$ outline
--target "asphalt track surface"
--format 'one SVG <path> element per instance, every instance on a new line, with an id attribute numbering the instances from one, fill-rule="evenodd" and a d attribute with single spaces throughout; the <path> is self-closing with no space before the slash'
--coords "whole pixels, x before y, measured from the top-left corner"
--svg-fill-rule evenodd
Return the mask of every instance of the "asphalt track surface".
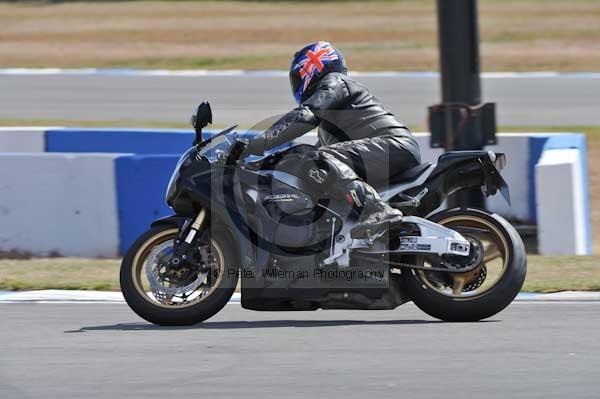
<path id="1" fill-rule="evenodd" d="M 291 398 L 363 398 L 367 397 L 422 398 L 598 398 L 600 361 L 600 302 L 572 303 L 516 303 L 488 322 L 453 324 L 439 322 L 428 317 L 411 304 L 389 311 L 254 312 L 241 309 L 238 304 L 230 304 L 212 320 L 189 328 L 161 328 L 142 322 L 123 304 L 0 304 L 0 398 L 143 398 L 207 397 L 252 398 L 278 397 Z"/>
<path id="2" fill-rule="evenodd" d="M 152 121 L 185 123 L 197 103 L 208 99 L 213 106 L 214 122 L 222 125 L 237 123 L 250 127 L 267 118 L 285 112 L 295 106 L 291 95 L 287 78 L 281 75 L 195 76 L 106 76 L 101 74 L 86 76 L 60 75 L 0 75 L 0 119 L 45 119 L 107 121 Z M 568 75 L 548 77 L 489 77 L 482 79 L 484 101 L 498 102 L 498 124 L 535 126 L 600 125 L 600 78 Z M 426 127 L 426 107 L 440 101 L 439 77 L 423 75 L 359 76 L 358 80 L 370 87 L 375 95 L 381 98 L 389 109 L 411 126 Z"/>

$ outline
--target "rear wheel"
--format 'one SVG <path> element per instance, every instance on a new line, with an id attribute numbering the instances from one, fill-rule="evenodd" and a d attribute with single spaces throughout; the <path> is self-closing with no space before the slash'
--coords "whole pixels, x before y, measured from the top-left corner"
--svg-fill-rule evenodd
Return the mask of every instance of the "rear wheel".
<path id="1" fill-rule="evenodd" d="M 210 246 L 199 247 L 197 258 L 194 263 L 204 265 L 203 269 L 185 265 L 175 270 L 170 269 L 165 266 L 173 256 L 174 242 L 178 234 L 178 229 L 172 226 L 160 226 L 151 229 L 140 237 L 131 247 L 122 261 L 120 276 L 121 288 L 126 301 L 133 311 L 146 320 L 155 324 L 169 326 L 190 325 L 206 320 L 215 314 L 225 306 L 235 290 L 238 279 L 238 261 L 237 252 L 230 234 L 225 231 L 211 231 Z"/>
<path id="2" fill-rule="evenodd" d="M 475 209 L 459 209 L 440 213 L 429 219 L 459 232 L 473 243 L 478 243 L 479 250 L 483 251 L 479 266 L 471 271 L 463 273 L 451 273 L 412 269 L 403 274 L 406 288 L 417 306 L 431 316 L 448 321 L 476 321 L 493 316 L 510 304 L 523 286 L 526 273 L 526 254 L 522 240 L 512 225 L 498 215 Z M 426 256 L 417 257 L 417 265 L 428 267 L 428 262 Z"/>

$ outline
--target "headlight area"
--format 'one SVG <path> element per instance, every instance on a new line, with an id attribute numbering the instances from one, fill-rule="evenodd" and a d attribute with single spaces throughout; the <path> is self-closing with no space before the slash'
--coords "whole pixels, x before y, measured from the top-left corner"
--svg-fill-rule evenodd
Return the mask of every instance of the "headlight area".
<path id="1" fill-rule="evenodd" d="M 172 174 L 168 184 L 166 193 L 165 197 L 167 204 L 171 205 L 171 201 L 176 194 L 177 184 L 180 174 L 181 169 L 187 167 L 191 165 L 193 156 L 195 156 L 197 150 L 195 145 L 184 153 L 180 158 Z"/>

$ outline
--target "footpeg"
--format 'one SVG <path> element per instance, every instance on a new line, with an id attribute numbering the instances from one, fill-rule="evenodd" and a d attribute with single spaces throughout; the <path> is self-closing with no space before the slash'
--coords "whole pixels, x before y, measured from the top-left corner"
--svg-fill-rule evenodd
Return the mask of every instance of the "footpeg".
<path id="1" fill-rule="evenodd" d="M 366 230 L 367 237 L 365 240 L 369 245 L 373 245 L 376 240 L 380 238 L 386 234 L 388 230 L 386 229 L 374 235 L 371 235 L 371 230 L 369 229 Z"/>

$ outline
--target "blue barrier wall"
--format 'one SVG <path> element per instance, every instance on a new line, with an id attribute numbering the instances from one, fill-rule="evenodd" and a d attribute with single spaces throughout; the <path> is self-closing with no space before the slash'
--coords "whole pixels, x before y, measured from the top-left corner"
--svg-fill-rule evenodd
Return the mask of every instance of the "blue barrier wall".
<path id="1" fill-rule="evenodd" d="M 195 138 L 195 133 L 188 129 L 144 129 L 90 128 L 63 128 L 59 129 L 50 129 L 45 132 L 45 152 L 103 153 L 163 154 L 182 154 L 191 146 Z M 210 129 L 203 132 L 203 137 L 207 138 L 219 132 L 219 130 Z M 255 131 L 240 132 L 239 136 L 250 139 L 255 135 Z"/>
<path id="2" fill-rule="evenodd" d="M 97 152 L 120 153 L 151 154 L 181 154 L 191 146 L 195 136 L 191 130 L 178 130 L 128 129 L 107 129 L 62 129 L 50 130 L 46 132 L 46 152 Z"/>
<path id="3" fill-rule="evenodd" d="M 535 195 L 536 191 L 535 176 L 535 167 L 543 152 L 545 143 L 548 139 L 547 135 L 543 136 L 539 135 L 534 135 L 528 138 L 529 146 L 529 167 L 527 171 L 529 186 L 529 206 L 532 224 L 537 223 L 537 217 Z"/>
<path id="4" fill-rule="evenodd" d="M 165 203 L 165 194 L 168 182 L 180 155 L 135 155 L 133 156 L 121 156 L 115 160 L 115 173 L 116 195 L 119 225 L 119 248 L 122 255 L 127 250 L 137 237 L 149 228 L 151 222 L 158 218 L 174 213 Z"/>

